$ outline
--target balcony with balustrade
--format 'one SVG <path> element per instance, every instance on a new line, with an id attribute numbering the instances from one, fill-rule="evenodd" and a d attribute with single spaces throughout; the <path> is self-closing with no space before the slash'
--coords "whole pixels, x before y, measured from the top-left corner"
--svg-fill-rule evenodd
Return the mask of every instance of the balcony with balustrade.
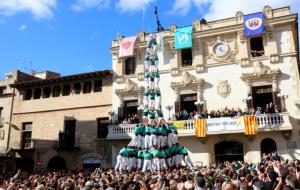
<path id="1" fill-rule="evenodd" d="M 208 118 L 206 126 L 207 135 L 227 134 L 236 133 L 244 133 L 245 129 L 242 125 L 239 125 L 240 120 L 236 117 L 231 118 L 229 117 L 223 117 L 219 118 Z M 258 132 L 275 131 L 281 131 L 292 130 L 292 126 L 289 120 L 289 114 L 279 114 L 265 114 L 256 116 L 256 121 L 258 128 Z M 120 124 L 118 125 L 110 125 L 108 133 L 107 138 L 112 140 L 117 139 L 129 139 L 133 136 L 134 132 L 134 128 L 135 124 Z M 194 124 L 194 120 L 184 120 L 184 127 L 178 130 L 179 136 L 194 136 L 194 132 L 195 128 Z"/>

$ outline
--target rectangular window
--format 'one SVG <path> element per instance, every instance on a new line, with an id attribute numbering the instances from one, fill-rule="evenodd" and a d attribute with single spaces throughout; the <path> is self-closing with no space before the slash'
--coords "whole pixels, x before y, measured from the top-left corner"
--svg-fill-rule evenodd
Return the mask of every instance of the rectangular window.
<path id="1" fill-rule="evenodd" d="M 97 138 L 106 138 L 106 137 L 108 133 L 109 118 L 98 118 L 97 121 Z"/>
<path id="2" fill-rule="evenodd" d="M 98 81 L 94 81 L 94 92 L 101 92 L 102 90 L 102 80 L 96 80 Z"/>
<path id="3" fill-rule="evenodd" d="M 36 88 L 35 90 L 34 88 L 34 99 L 40 99 L 41 97 L 41 89 L 40 88 Z"/>
<path id="4" fill-rule="evenodd" d="M 0 89 L 0 95 L 5 93 L 6 87 L 7 86 L 1 86 Z"/>
<path id="5" fill-rule="evenodd" d="M 71 86 L 68 84 L 67 84 L 63 86 L 63 96 L 69 96 L 71 92 Z"/>
<path id="6" fill-rule="evenodd" d="M 263 40 L 262 36 L 258 37 L 255 37 L 250 39 L 250 43 L 251 55 L 252 57 L 256 57 L 263 56 L 264 55 L 264 51 Z"/>
<path id="7" fill-rule="evenodd" d="M 33 148 L 32 145 L 32 124 L 31 122 L 29 123 L 23 123 L 22 126 L 22 143 L 21 145 L 23 149 L 29 148 Z"/>
<path id="8" fill-rule="evenodd" d="M 181 52 L 182 63 L 182 67 L 192 66 L 192 49 L 190 48 L 186 48 L 188 49 L 182 49 Z"/>
<path id="9" fill-rule="evenodd" d="M 84 95 L 86 93 L 91 93 L 91 82 L 84 82 L 83 87 L 83 91 Z"/>
<path id="10" fill-rule="evenodd" d="M 52 91 L 53 89 L 52 96 L 53 97 L 59 97 L 60 96 L 61 88 L 60 86 L 53 86 L 53 87 Z"/>
<path id="11" fill-rule="evenodd" d="M 72 94 L 80 94 L 81 92 L 81 83 L 75 83 L 72 90 Z"/>
<path id="12" fill-rule="evenodd" d="M 26 89 L 25 91 L 24 100 L 31 100 L 32 96 L 32 89 Z"/>
<path id="13" fill-rule="evenodd" d="M 2 118 L 3 114 L 3 107 L 0 107 L 0 120 Z"/>
<path id="14" fill-rule="evenodd" d="M 136 64 L 135 57 L 128 57 L 130 58 L 126 58 L 125 61 L 125 75 L 128 75 L 135 74 Z"/>
<path id="15" fill-rule="evenodd" d="M 50 97 L 51 89 L 50 87 L 44 87 L 43 90 L 43 97 L 41 98 L 49 98 Z"/>

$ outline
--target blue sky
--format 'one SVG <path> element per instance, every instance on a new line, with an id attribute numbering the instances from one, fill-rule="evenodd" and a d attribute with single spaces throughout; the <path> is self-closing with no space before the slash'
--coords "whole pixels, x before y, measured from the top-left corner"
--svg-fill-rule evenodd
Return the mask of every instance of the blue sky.
<path id="1" fill-rule="evenodd" d="M 173 24 L 180 26 L 191 25 L 193 20 L 204 17 L 208 20 L 212 20 L 234 16 L 236 11 L 241 10 L 246 13 L 261 11 L 264 5 L 268 4 L 275 8 L 290 5 L 294 13 L 300 11 L 300 2 L 296 0 L 287 0 L 283 2 L 280 0 L 267 0 L 263 1 L 259 0 L 206 0 L 0 0 L 0 78 L 3 78 L 4 73 L 18 69 L 28 72 L 32 69 L 38 72 L 46 70 L 58 72 L 64 75 L 106 69 L 111 69 L 111 56 L 109 50 L 111 46 L 111 41 L 116 38 L 117 34 L 128 36 L 136 35 L 143 28 L 142 21 L 142 10 L 145 9 L 145 18 L 144 29 L 146 32 L 155 31 L 156 27 L 155 17 L 153 13 L 153 7 L 158 5 L 160 19 L 162 24 L 165 28 L 169 28 Z"/>

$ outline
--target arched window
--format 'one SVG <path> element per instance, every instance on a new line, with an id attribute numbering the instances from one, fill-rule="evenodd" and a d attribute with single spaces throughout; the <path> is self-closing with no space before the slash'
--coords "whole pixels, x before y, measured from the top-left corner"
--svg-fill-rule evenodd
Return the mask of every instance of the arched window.
<path id="1" fill-rule="evenodd" d="M 235 141 L 222 141 L 222 142 L 215 144 L 215 158 L 217 162 L 232 161 L 243 161 L 244 154 L 243 145 L 242 143 Z"/>
<path id="2" fill-rule="evenodd" d="M 266 154 L 273 153 L 277 151 L 277 147 L 276 143 L 273 139 L 269 138 L 266 138 L 262 140 L 261 143 L 261 154 Z"/>
<path id="3" fill-rule="evenodd" d="M 47 169 L 51 171 L 59 169 L 59 170 L 66 169 L 67 169 L 67 165 L 65 160 L 61 157 L 59 156 L 54 156 L 56 157 L 52 157 L 49 161 L 47 165 Z"/>

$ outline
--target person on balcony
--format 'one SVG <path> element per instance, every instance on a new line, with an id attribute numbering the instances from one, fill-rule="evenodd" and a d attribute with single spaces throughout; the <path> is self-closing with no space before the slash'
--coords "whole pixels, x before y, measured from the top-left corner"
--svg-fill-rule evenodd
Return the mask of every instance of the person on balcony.
<path id="1" fill-rule="evenodd" d="M 270 114 L 275 113 L 276 113 L 276 111 L 273 103 L 271 101 L 269 104 L 269 113 L 272 113 Z"/>

